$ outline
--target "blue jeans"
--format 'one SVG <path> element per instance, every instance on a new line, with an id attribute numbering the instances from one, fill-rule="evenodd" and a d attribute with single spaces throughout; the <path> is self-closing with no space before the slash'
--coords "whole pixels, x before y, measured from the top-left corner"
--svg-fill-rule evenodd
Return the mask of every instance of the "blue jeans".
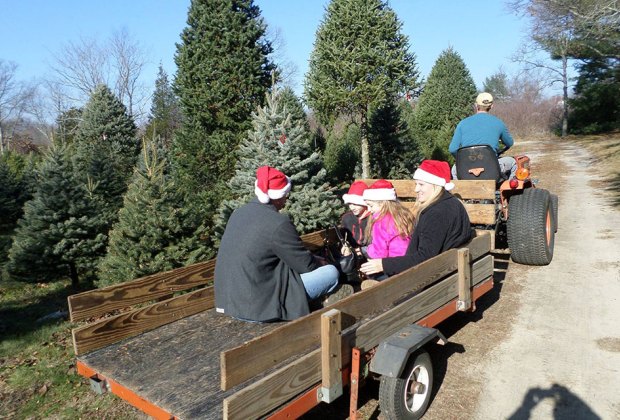
<path id="1" fill-rule="evenodd" d="M 312 300 L 324 295 L 333 291 L 338 284 L 339 274 L 337 268 L 333 265 L 327 264 L 329 265 L 324 265 L 310 272 L 301 274 L 301 278 L 305 288 L 309 300 Z"/>

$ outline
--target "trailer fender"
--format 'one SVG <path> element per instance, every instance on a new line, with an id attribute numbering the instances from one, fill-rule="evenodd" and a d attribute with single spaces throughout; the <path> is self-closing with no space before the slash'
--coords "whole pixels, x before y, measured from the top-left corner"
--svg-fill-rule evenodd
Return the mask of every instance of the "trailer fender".
<path id="1" fill-rule="evenodd" d="M 380 343 L 372 360 L 370 366 L 370 371 L 382 375 L 397 378 L 400 376 L 408 360 L 410 355 L 428 343 L 438 339 L 441 344 L 447 343 L 446 338 L 437 329 L 412 324 L 402 329 L 385 340 Z"/>

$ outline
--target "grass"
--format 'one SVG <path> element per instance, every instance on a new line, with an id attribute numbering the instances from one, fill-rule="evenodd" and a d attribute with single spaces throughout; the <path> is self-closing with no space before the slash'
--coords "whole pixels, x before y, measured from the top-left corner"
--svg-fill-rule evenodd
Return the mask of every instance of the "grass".
<path id="1" fill-rule="evenodd" d="M 0 416 L 17 419 L 47 418 L 62 419 L 90 418 L 109 419 L 141 419 L 145 416 L 117 397 L 110 394 L 99 396 L 91 391 L 87 380 L 76 373 L 70 330 L 73 326 L 66 320 L 67 296 L 74 293 L 68 281 L 43 284 L 5 282 L 0 282 Z M 587 149 L 591 154 L 591 164 L 597 166 L 605 176 L 597 183 L 597 187 L 608 193 L 615 206 L 620 207 L 620 133 L 607 135 L 571 137 L 556 140 L 574 142 Z M 54 313 L 61 318 L 43 318 Z"/>
<path id="2" fill-rule="evenodd" d="M 66 319 L 66 297 L 73 293 L 69 281 L 46 284 L 33 284 L 9 282 L 0 282 L 0 413 L 7 418 L 21 419 L 46 418 L 74 419 L 79 418 L 143 418 L 136 410 L 113 395 L 98 396 L 91 391 L 88 381 L 76 373 L 71 337 L 71 325 Z M 49 314 L 58 316 L 45 318 Z"/>

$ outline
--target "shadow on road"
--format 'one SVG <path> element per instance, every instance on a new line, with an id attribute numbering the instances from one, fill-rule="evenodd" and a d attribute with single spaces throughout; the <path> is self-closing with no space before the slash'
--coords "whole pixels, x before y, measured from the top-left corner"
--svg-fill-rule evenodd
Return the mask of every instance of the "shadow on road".
<path id="1" fill-rule="evenodd" d="M 554 405 L 553 412 L 553 420 L 570 419 L 593 420 L 601 419 L 581 398 L 564 386 L 554 383 L 547 389 L 537 387 L 529 389 L 525 396 L 521 405 L 512 415 L 508 417 L 508 420 L 526 420 L 530 419 L 532 412 L 536 406 L 545 400 L 551 400 Z"/>

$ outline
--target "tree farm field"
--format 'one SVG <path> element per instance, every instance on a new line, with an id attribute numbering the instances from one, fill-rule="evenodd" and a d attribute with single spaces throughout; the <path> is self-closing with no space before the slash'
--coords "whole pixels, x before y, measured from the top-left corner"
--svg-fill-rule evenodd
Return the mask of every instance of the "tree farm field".
<path id="1" fill-rule="evenodd" d="M 525 324 L 522 319 L 528 315 L 531 294 L 537 290 L 537 281 L 567 277 L 563 271 L 574 244 L 564 239 L 575 228 L 573 218 L 569 220 L 571 177 L 587 172 L 588 177 L 585 191 L 571 191 L 584 196 L 587 203 L 579 217 L 586 220 L 591 212 L 604 211 L 610 221 L 620 218 L 620 133 L 609 135 L 560 138 L 517 139 L 514 153 L 531 156 L 534 178 L 539 178 L 539 186 L 558 194 L 560 199 L 560 225 L 556 238 L 554 261 L 548 267 L 527 267 L 512 263 L 506 255 L 496 255 L 495 288 L 479 301 L 475 313 L 457 315 L 438 326 L 450 343 L 432 349 L 435 377 L 432 401 L 425 418 L 432 419 L 468 418 L 505 418 L 528 411 L 536 418 L 552 418 L 550 409 L 571 409 L 586 415 L 590 412 L 601 418 L 620 418 L 620 403 L 614 395 L 618 388 L 609 383 L 607 394 L 598 388 L 597 398 L 606 406 L 596 406 L 581 392 L 564 383 L 555 398 L 540 385 L 540 402 L 529 401 L 518 383 L 511 383 L 514 394 L 495 395 L 503 390 L 502 377 L 514 373 L 509 370 L 533 368 L 520 353 L 511 343 L 528 334 L 536 334 L 537 327 L 554 322 L 555 306 Z M 148 417 L 112 394 L 98 395 L 91 391 L 88 381 L 76 373 L 71 336 L 72 324 L 67 321 L 67 296 L 76 293 L 68 280 L 46 284 L 0 282 L 0 417 L 14 419 L 43 418 L 63 418 L 143 419 Z M 611 363 L 620 356 L 620 339 L 617 329 L 597 338 L 596 345 L 610 356 L 606 359 L 593 358 L 587 362 L 594 371 L 603 363 L 619 377 L 620 366 Z M 377 382 L 370 380 L 360 394 L 360 419 L 381 419 Z M 348 418 L 348 399 L 346 395 L 331 405 L 320 405 L 303 418 Z M 596 262 L 597 282 L 601 287 L 620 275 L 620 263 L 617 256 L 616 261 Z M 576 370 L 575 365 L 565 365 L 567 359 L 558 356 L 550 338 L 545 361 L 547 372 Z M 603 243 L 608 248 L 619 242 L 620 226 L 597 229 L 590 241 Z M 581 300 L 578 313 L 591 313 L 600 302 Z M 609 321 L 620 322 L 620 304 L 609 312 Z M 566 347 L 578 346 L 579 342 L 567 335 Z M 504 357 L 512 357 L 514 367 L 507 366 Z M 577 399 L 583 404 L 575 406 Z M 566 306 L 566 301 L 557 304 Z"/>

